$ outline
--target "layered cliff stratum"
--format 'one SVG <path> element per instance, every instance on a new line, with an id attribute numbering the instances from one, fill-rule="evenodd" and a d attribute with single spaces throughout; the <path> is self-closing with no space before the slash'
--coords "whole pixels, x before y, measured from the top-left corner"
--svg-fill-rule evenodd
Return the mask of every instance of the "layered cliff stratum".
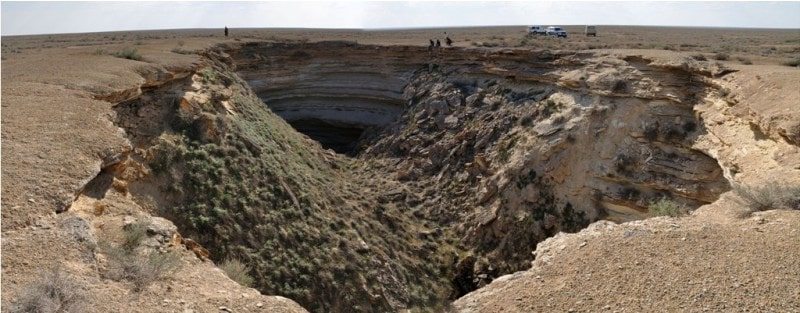
<path id="1" fill-rule="evenodd" d="M 312 312 L 445 311 L 455 299 L 459 310 L 489 312 L 506 305 L 480 308 L 480 303 L 490 303 L 495 278 L 543 265 L 558 250 L 557 243 L 536 246 L 549 238 L 577 232 L 598 221 L 594 228 L 650 218 L 649 206 L 666 199 L 691 211 L 717 201 L 737 184 L 756 180 L 767 169 L 790 180 L 798 178 L 797 144 L 800 139 L 796 120 L 746 120 L 761 113 L 735 115 L 727 110 L 740 101 L 734 82 L 722 79 L 736 72 L 719 64 L 680 57 L 665 61 L 638 55 L 520 49 L 430 49 L 408 46 L 374 46 L 343 42 L 289 43 L 247 41 L 221 44 L 200 51 L 195 62 L 181 69 L 154 66 L 136 69 L 145 82 L 133 89 L 94 94 L 94 99 L 112 104 L 105 117 L 123 139 L 103 155 L 81 186 L 57 196 L 58 214 L 74 214 L 88 221 L 88 231 L 97 237 L 122 223 L 96 221 L 110 215 L 120 219 L 134 212 L 164 218 L 175 229 L 163 235 L 191 249 L 217 263 L 236 258 L 245 264 L 259 293 L 286 297 Z M 123 203 L 132 209 L 97 213 L 96 203 Z M 103 248 L 87 247 L 89 261 L 104 266 Z M 514 283 L 506 276 L 500 287 Z"/>

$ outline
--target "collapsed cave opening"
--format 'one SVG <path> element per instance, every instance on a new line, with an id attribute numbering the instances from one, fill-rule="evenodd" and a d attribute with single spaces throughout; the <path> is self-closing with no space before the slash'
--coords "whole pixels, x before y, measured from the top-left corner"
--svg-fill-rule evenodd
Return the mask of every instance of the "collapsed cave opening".
<path id="1" fill-rule="evenodd" d="M 350 46 L 346 44 L 332 43 L 331 49 L 317 49 L 313 46 L 276 44 L 245 45 L 231 53 L 238 74 L 270 110 L 282 118 L 298 131 L 319 142 L 323 147 L 341 154 L 352 156 L 356 154 L 357 143 L 365 132 L 376 130 L 394 121 L 402 114 L 407 97 L 402 93 L 419 64 L 398 58 L 390 61 L 374 59 L 375 50 Z"/>
<path id="2" fill-rule="evenodd" d="M 288 121 L 291 126 L 299 132 L 320 143 L 323 148 L 332 150 L 338 153 L 350 156 L 355 155 L 358 141 L 366 130 L 358 125 L 348 124 L 343 124 L 316 118 L 307 118 Z"/>

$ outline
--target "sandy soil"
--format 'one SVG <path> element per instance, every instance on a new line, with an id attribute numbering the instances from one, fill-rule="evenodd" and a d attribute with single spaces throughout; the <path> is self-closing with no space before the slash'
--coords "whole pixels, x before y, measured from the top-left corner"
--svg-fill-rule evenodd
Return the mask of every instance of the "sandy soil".
<path id="1" fill-rule="evenodd" d="M 727 199 L 696 211 L 694 216 L 683 218 L 657 218 L 617 225 L 599 222 L 577 234 L 559 235 L 539 244 L 533 269 L 499 278 L 491 284 L 455 301 L 454 308 L 461 312 L 739 312 L 796 312 L 800 306 L 800 290 L 794 287 L 800 285 L 798 254 L 800 250 L 800 211 L 775 211 L 760 213 L 746 219 L 738 219 L 726 214 L 719 215 L 720 206 L 738 206 Z"/>

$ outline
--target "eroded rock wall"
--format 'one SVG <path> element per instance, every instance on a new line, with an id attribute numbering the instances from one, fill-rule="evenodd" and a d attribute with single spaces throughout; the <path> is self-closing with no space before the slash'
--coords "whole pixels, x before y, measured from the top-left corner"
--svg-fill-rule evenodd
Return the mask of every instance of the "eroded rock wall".
<path id="1" fill-rule="evenodd" d="M 693 104 L 707 92 L 703 73 L 679 68 L 651 66 L 641 58 L 625 59 L 572 54 L 560 55 L 547 52 L 507 51 L 478 55 L 466 52 L 456 62 L 450 59 L 460 51 L 449 51 L 450 57 L 432 58 L 433 67 L 420 70 L 405 91 L 409 102 L 405 115 L 373 137 L 360 157 L 381 157 L 396 170 L 397 179 L 406 181 L 427 196 L 420 215 L 452 227 L 473 256 L 461 257 L 458 268 L 469 272 L 455 274 L 459 284 L 480 286 L 497 275 L 527 268 L 536 243 L 561 231 L 576 231 L 598 218 L 625 221 L 647 217 L 649 204 L 664 197 L 692 208 L 711 202 L 729 188 L 717 161 L 693 146 L 695 139 L 705 133 L 702 123 L 693 115 Z M 471 58 L 478 62 L 462 63 Z"/>

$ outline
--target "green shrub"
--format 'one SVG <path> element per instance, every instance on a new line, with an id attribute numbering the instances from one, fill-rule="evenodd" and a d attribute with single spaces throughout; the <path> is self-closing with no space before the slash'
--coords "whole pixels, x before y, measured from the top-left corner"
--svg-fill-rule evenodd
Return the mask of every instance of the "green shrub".
<path id="1" fill-rule="evenodd" d="M 133 48 L 123 48 L 125 49 L 119 51 L 115 53 L 114 54 L 115 57 L 127 59 L 140 61 L 144 58 L 139 54 L 137 49 Z"/>
<path id="2" fill-rule="evenodd" d="M 233 280 L 243 286 L 250 287 L 253 285 L 254 279 L 250 276 L 249 271 L 250 271 L 249 267 L 239 260 L 237 259 L 227 259 L 219 265 L 219 268 L 223 270 L 229 278 Z"/>
<path id="3" fill-rule="evenodd" d="M 728 54 L 719 52 L 721 53 L 717 53 L 714 55 L 714 59 L 717 60 L 724 61 L 722 60 L 727 60 L 731 57 Z"/>
<path id="4" fill-rule="evenodd" d="M 218 78 L 218 76 L 216 72 L 211 68 L 204 68 L 204 69 L 200 71 L 200 73 L 204 81 L 213 83 L 214 81 L 215 83 Z"/>
<path id="5" fill-rule="evenodd" d="M 735 192 L 744 200 L 746 205 L 753 211 L 761 211 L 773 209 L 789 209 L 800 210 L 800 186 L 794 186 L 779 183 L 777 184 L 769 184 L 761 186 L 748 186 L 738 185 L 734 186 Z"/>
<path id="6" fill-rule="evenodd" d="M 667 198 L 664 197 L 656 201 L 649 203 L 648 210 L 651 216 L 666 216 L 677 217 L 682 216 L 688 214 L 688 209 L 683 205 Z"/>
<path id="7" fill-rule="evenodd" d="M 20 299 L 18 305 L 11 311 L 18 312 L 42 313 L 59 312 L 82 312 L 85 298 L 80 285 L 70 276 L 59 267 L 54 267 L 47 271 L 36 281 L 22 290 L 19 297 Z"/>
<path id="8" fill-rule="evenodd" d="M 783 65 L 788 66 L 796 67 L 800 67 L 800 57 L 798 57 L 793 59 L 782 63 Z"/>

